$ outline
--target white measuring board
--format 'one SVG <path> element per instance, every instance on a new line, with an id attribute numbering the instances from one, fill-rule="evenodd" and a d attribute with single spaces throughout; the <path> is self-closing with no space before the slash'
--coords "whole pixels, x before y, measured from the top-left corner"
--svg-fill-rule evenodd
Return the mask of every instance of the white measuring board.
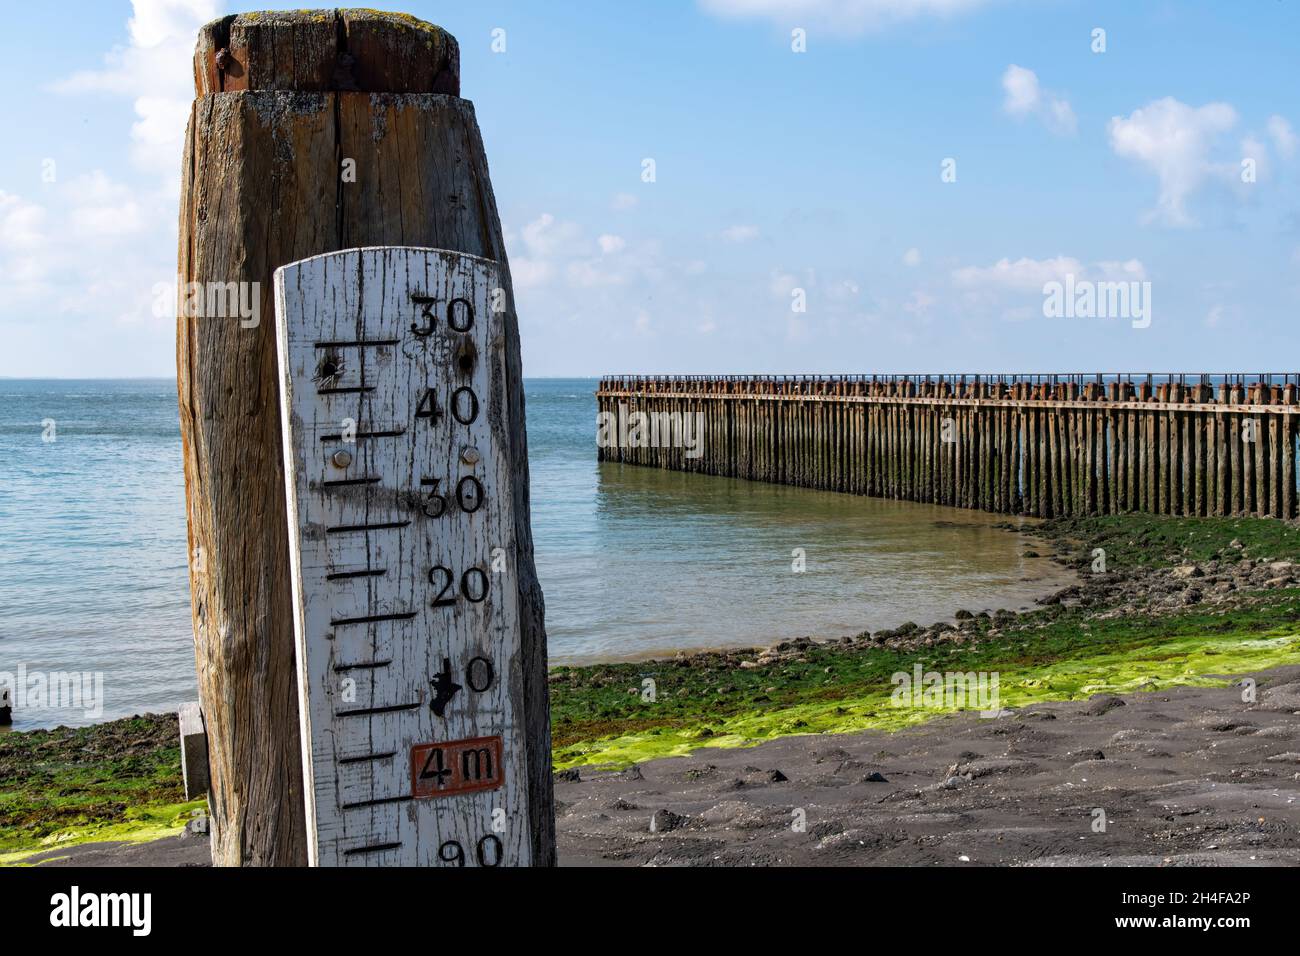
<path id="1" fill-rule="evenodd" d="M 509 430 L 503 320 L 497 263 L 441 250 L 385 247 L 342 251 L 295 262 L 275 272 L 276 310 L 302 732 L 309 861 L 312 865 L 383 866 L 529 865 L 530 859 L 512 488 L 506 451 Z"/>

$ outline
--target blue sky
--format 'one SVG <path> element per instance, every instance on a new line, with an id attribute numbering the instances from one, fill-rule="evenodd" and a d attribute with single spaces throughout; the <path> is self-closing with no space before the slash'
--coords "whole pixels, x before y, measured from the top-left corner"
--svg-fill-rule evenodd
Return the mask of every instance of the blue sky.
<path id="1" fill-rule="evenodd" d="M 446 26 L 461 42 L 463 94 L 476 103 L 507 238 L 528 375 L 593 375 L 605 372 L 751 372 L 1285 370 L 1294 367 L 1294 317 L 1300 304 L 1300 83 L 1300 16 L 1294 3 L 1092 2 L 1065 0 L 702 0 L 434 3 L 411 0 L 398 8 Z M 13 136 L 0 156 L 0 376 L 172 376 L 174 320 L 155 307 L 157 285 L 173 278 L 180 143 L 192 90 L 188 63 L 197 26 L 218 14 L 263 7 L 207 0 L 86 1 L 7 10 L 12 39 L 0 61 L 0 99 Z M 1043 284 L 1064 277 L 1150 282 L 1151 325 L 1140 329 L 1124 318 L 1044 318 Z M 806 31 L 806 53 L 791 50 L 794 29 Z M 956 160 L 956 182 L 941 181 L 944 160 Z M 493 29 L 505 30 L 505 52 L 492 52 Z M 1105 29 L 1105 52 L 1093 52 L 1093 29 Z M 644 159 L 655 160 L 655 182 L 642 181 Z M 1242 182 L 1243 158 L 1254 163 L 1254 182 Z"/>

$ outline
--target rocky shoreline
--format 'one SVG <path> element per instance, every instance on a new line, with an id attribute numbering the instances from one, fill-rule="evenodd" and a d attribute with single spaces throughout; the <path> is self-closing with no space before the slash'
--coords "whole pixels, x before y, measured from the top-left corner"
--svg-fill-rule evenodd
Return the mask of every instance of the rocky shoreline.
<path id="1" fill-rule="evenodd" d="M 1032 609 L 956 610 L 953 619 L 922 625 L 908 621 L 896 627 L 835 638 L 800 637 L 765 646 L 678 652 L 673 658 L 652 658 L 632 664 L 665 664 L 706 669 L 731 667 L 744 670 L 803 659 L 809 648 L 838 644 L 847 647 L 877 646 L 910 651 L 942 645 L 978 647 L 982 639 L 999 638 L 1003 629 L 1026 617 L 1040 618 L 1054 608 L 1080 608 L 1095 611 L 1098 621 L 1139 613 L 1156 613 L 1198 606 L 1226 611 L 1256 602 L 1258 592 L 1300 587 L 1300 560 L 1252 556 L 1240 539 L 1234 538 L 1207 561 L 1183 561 L 1187 553 L 1171 553 L 1149 565 L 1126 566 L 1123 571 L 1092 571 L 1092 553 L 1067 535 L 1072 523 L 1044 524 L 1040 533 L 1054 548 L 1053 559 L 1079 574 L 1079 582 L 1043 595 Z M 550 683 L 565 684 L 568 672 L 602 666 L 587 665 L 575 668 L 556 668 Z M 1025 531 L 1019 526 L 1007 525 L 1008 530 Z"/>

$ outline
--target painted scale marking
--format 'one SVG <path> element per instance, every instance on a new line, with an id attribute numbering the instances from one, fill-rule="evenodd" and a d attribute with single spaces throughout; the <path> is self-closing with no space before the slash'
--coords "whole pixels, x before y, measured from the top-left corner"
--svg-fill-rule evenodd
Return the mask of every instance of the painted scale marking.
<path id="1" fill-rule="evenodd" d="M 502 324 L 492 297 L 501 284 L 496 263 L 446 251 L 389 247 L 343 251 L 293 263 L 276 272 L 277 325 L 300 695 L 310 862 L 314 865 L 527 865 L 529 861 L 518 620 L 511 484 L 504 447 L 508 431 Z"/>

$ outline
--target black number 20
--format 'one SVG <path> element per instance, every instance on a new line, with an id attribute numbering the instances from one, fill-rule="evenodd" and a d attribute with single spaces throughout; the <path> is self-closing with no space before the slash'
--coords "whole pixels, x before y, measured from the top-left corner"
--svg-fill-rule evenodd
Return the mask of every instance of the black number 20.
<path id="1" fill-rule="evenodd" d="M 428 579 L 431 586 L 441 587 L 433 602 L 432 607 L 454 606 L 456 599 L 454 588 L 455 575 L 451 569 L 437 564 L 428 571 Z M 489 596 L 490 580 L 485 572 L 477 567 L 471 567 L 462 574 L 460 580 L 461 594 L 472 603 L 481 603 Z M 441 584 L 437 578 L 442 578 Z M 470 586 L 472 581 L 476 586 Z"/>

